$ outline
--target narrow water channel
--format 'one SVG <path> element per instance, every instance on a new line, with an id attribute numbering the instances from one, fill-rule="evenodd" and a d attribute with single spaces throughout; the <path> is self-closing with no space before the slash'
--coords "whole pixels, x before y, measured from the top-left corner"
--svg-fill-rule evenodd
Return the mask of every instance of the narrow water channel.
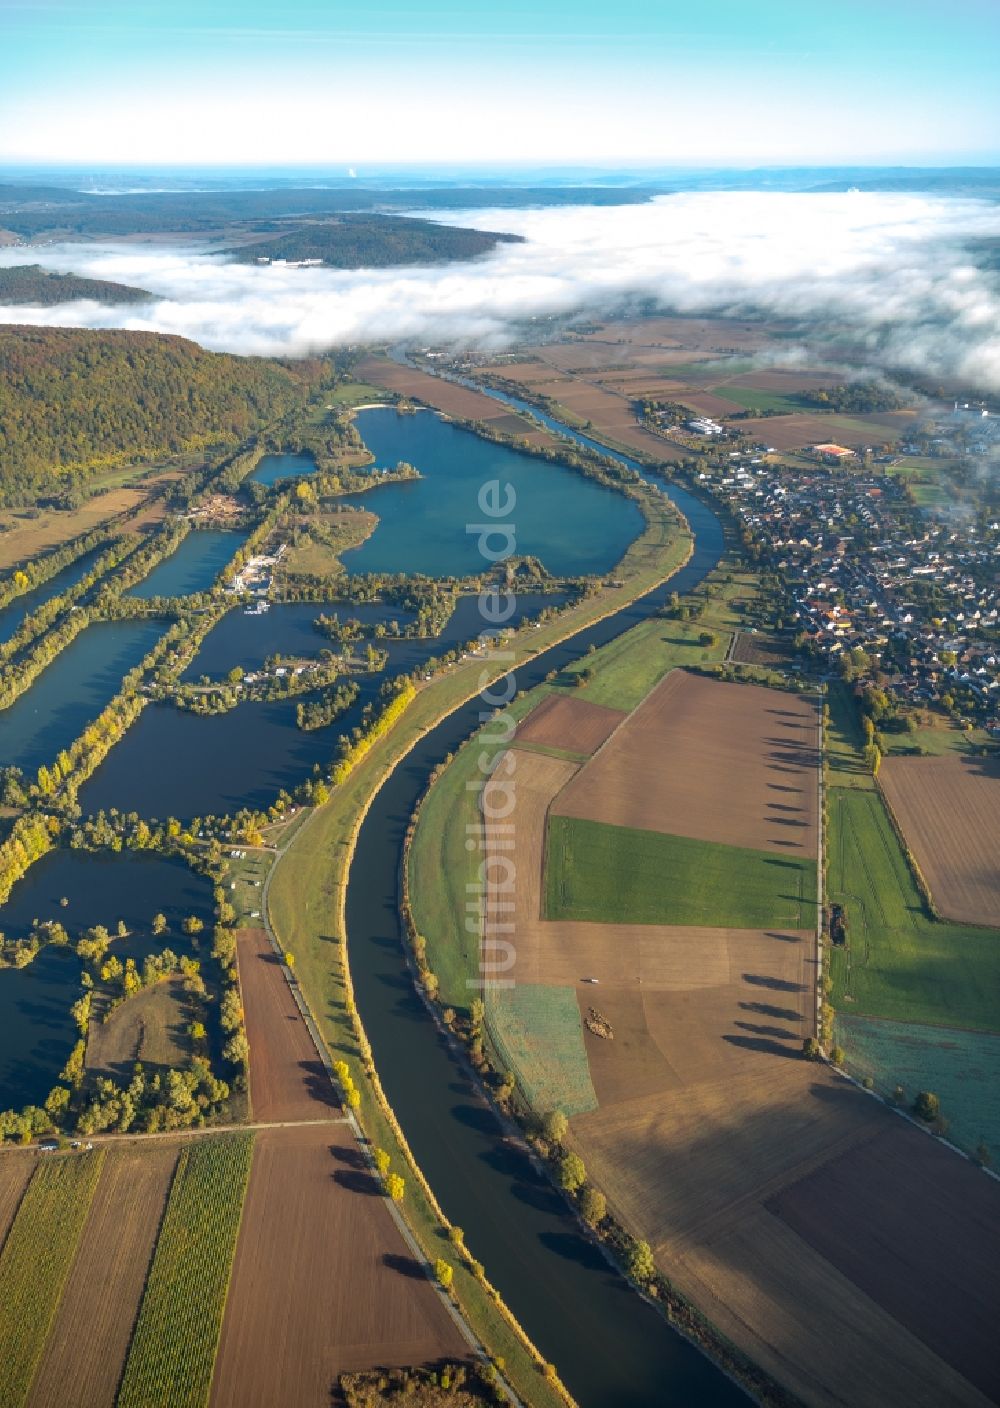
<path id="1" fill-rule="evenodd" d="M 415 993 L 405 959 L 401 926 L 399 882 L 406 825 L 433 769 L 480 725 L 478 698 L 454 711 L 415 746 L 382 786 L 361 826 L 349 875 L 346 910 L 349 956 L 357 1001 L 383 1085 L 418 1162 L 450 1219 L 464 1228 L 468 1244 L 544 1356 L 554 1362 L 581 1408 L 693 1408 L 725 1408 L 748 1401 L 742 1392 L 629 1288 L 581 1233 L 560 1198 L 520 1151 L 505 1142 L 499 1125 Z M 718 562 L 723 548 L 723 528 L 712 510 L 692 495 L 672 486 L 664 489 L 688 519 L 696 542 L 692 558 L 672 579 L 614 615 L 526 663 L 516 672 L 517 687 L 525 690 L 651 615 L 673 591 L 690 592 Z M 662 483 L 625 456 L 613 456 L 656 484 Z M 589 444 L 557 422 L 550 422 L 560 433 Z"/>

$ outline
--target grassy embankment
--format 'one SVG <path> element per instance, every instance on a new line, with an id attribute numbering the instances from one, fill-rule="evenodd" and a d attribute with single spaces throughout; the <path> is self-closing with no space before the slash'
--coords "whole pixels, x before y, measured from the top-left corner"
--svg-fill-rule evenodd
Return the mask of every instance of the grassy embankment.
<path id="1" fill-rule="evenodd" d="M 345 883 L 356 830 L 380 782 L 424 733 L 461 703 L 478 693 L 483 684 L 484 660 L 470 660 L 453 666 L 422 689 L 392 731 L 378 742 L 323 806 L 311 815 L 276 868 L 269 895 L 269 917 L 281 945 L 295 955 L 296 973 L 328 1047 L 336 1058 L 346 1060 L 360 1092 L 359 1120 L 372 1143 L 391 1152 L 393 1167 L 407 1175 L 402 1211 L 428 1259 L 443 1256 L 455 1265 L 453 1289 L 471 1325 L 490 1353 L 504 1360 L 506 1374 L 518 1394 L 535 1408 L 554 1408 L 565 1401 L 558 1387 L 540 1372 L 539 1364 L 499 1306 L 497 1296 L 450 1243 L 447 1222 L 409 1160 L 403 1139 L 382 1101 L 374 1072 L 366 1069 L 366 1054 L 356 1028 L 350 982 L 343 946 L 343 907 Z M 673 573 L 689 556 L 690 540 L 657 494 L 646 497 L 647 527 L 615 571 L 624 588 L 605 588 L 539 629 L 520 630 L 511 647 L 515 660 L 490 669 L 495 677 L 510 663 L 519 663 L 622 606 Z"/>
<path id="2" fill-rule="evenodd" d="M 561 816 L 550 816 L 547 828 L 544 885 L 546 919 L 731 928 L 808 927 L 816 912 L 816 862 L 674 835 Z"/>
<path id="3" fill-rule="evenodd" d="M 117 1401 L 120 1408 L 204 1408 L 208 1400 L 252 1156 L 253 1134 L 247 1132 L 198 1141 L 181 1154 L 145 1289 Z"/>
<path id="4" fill-rule="evenodd" d="M 50 1330 L 83 1229 L 104 1158 L 103 1151 L 70 1157 L 50 1155 L 38 1166 L 30 1182 L 0 1256 L 0 1378 L 4 1408 L 17 1408 L 25 1401 Z"/>
<path id="5" fill-rule="evenodd" d="M 827 947 L 836 1040 L 845 1050 L 847 1068 L 887 1096 L 901 1086 L 908 1102 L 921 1089 L 938 1093 L 950 1136 L 970 1152 L 984 1141 L 995 1156 L 1000 1152 L 1000 1110 L 995 1097 L 1000 1056 L 995 994 L 1000 988 L 1000 931 L 939 920 L 930 912 L 878 788 L 861 757 L 862 738 L 850 692 L 838 683 L 831 688 L 826 770 L 827 791 L 826 900 L 844 904 L 848 922 L 848 945 Z"/>

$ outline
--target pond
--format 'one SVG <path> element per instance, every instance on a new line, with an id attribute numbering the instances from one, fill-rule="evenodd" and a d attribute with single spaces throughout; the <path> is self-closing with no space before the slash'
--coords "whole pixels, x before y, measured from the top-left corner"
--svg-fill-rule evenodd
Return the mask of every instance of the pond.
<path id="1" fill-rule="evenodd" d="M 231 531 L 201 529 L 190 531 L 174 552 L 154 567 L 146 578 L 127 592 L 127 596 L 147 600 L 158 596 L 163 597 L 184 596 L 203 591 L 211 587 L 222 570 L 233 557 L 246 540 L 247 534 Z"/>
<path id="2" fill-rule="evenodd" d="M 316 473 L 318 466 L 313 456 L 307 453 L 284 453 L 264 455 L 256 467 L 247 477 L 247 482 L 255 482 L 269 486 L 286 479 L 302 477 Z"/>
<path id="3" fill-rule="evenodd" d="M 508 521 L 516 533 L 516 554 L 537 556 L 552 575 L 568 576 L 608 572 L 645 527 L 641 511 L 633 501 L 570 468 L 483 439 L 427 410 L 404 415 L 389 407 L 359 411 L 354 422 L 375 459 L 375 471 L 407 460 L 421 472 L 423 479 L 378 486 L 364 492 L 345 496 L 340 502 L 372 510 L 381 520 L 372 535 L 361 545 L 343 552 L 342 560 L 348 573 L 423 573 L 432 577 L 478 575 L 488 566 L 476 536 L 465 527 L 485 520 L 477 499 L 483 485 L 493 481 L 511 485 L 517 500 Z"/>
<path id="4" fill-rule="evenodd" d="M 279 654 L 288 657 L 315 657 L 324 649 L 340 648 L 316 628 L 315 622 L 320 615 L 337 615 L 341 622 L 357 618 L 365 628 L 397 619 L 402 626 L 413 620 L 413 613 L 382 602 L 348 603 L 272 603 L 266 612 L 259 613 L 238 608 L 231 611 L 207 635 L 195 659 L 182 674 L 183 680 L 197 680 L 204 676 L 220 679 L 237 665 L 248 671 L 259 669 L 268 658 Z"/>
<path id="5" fill-rule="evenodd" d="M 324 728 L 307 732 L 296 727 L 296 698 L 244 703 L 224 714 L 200 716 L 165 703 L 150 704 L 81 790 L 78 798 L 85 815 L 113 807 L 158 819 L 230 814 L 245 806 L 264 808 L 272 803 L 281 789 L 291 790 L 310 776 L 315 764 L 326 771 L 333 762 L 339 737 L 358 723 L 365 705 L 376 698 L 385 677 L 411 671 L 426 661 L 478 636 L 483 624 L 477 596 L 462 597 L 443 631 L 437 638 L 376 642 L 390 654 L 386 672 L 358 676 L 359 697 L 342 716 Z M 533 593 L 519 596 L 511 625 L 565 601 L 564 595 Z M 332 611 L 332 605 L 311 604 L 310 612 Z M 213 670 L 229 656 L 213 655 Z M 196 658 L 195 677 L 206 671 Z"/>
<path id="6" fill-rule="evenodd" d="M 121 919 L 131 931 L 127 937 L 113 940 L 111 951 L 123 961 L 132 957 L 140 967 L 146 956 L 168 947 L 182 956 L 209 944 L 213 914 L 212 883 L 177 858 L 142 852 L 97 852 L 61 850 L 48 853 L 16 884 L 7 902 L 0 907 L 0 929 L 9 939 L 26 936 L 34 921 L 59 920 L 74 940 L 86 929 L 101 923 L 112 932 Z M 46 945 L 24 969 L 0 968 L 0 1109 L 20 1108 L 29 1103 L 41 1104 L 53 1087 L 79 1035 L 69 1010 L 81 993 L 81 964 L 69 946 Z M 205 924 L 205 934 L 195 940 L 184 934 L 180 924 L 193 914 Z M 150 926 L 155 913 L 163 912 L 168 926 L 164 935 L 154 936 Z"/>
<path id="7" fill-rule="evenodd" d="M 167 920 L 167 935 L 156 938 L 155 949 L 169 946 L 178 952 L 187 950 L 191 943 L 180 927 L 184 918 L 194 914 L 209 928 L 213 919 L 213 888 L 210 879 L 192 870 L 182 858 L 141 851 L 91 851 L 79 849 L 59 849 L 44 855 L 13 888 L 7 902 L 0 906 L 0 930 L 8 939 L 26 936 L 34 922 L 60 921 L 74 941 L 85 930 L 101 923 L 112 932 L 121 920 L 135 936 L 150 935 L 153 916 L 161 912 Z M 128 947 L 128 956 L 138 956 L 139 950 Z"/>
<path id="8" fill-rule="evenodd" d="M 42 1104 L 55 1084 L 80 1034 L 70 1015 L 70 1008 L 80 995 L 81 964 L 72 950 L 63 946 L 45 946 L 28 966 L 19 970 L 11 968 L 0 969 L 0 1109 L 20 1109 L 27 1104 Z"/>
<path id="9" fill-rule="evenodd" d="M 0 644 L 4 644 L 15 635 L 27 617 L 39 607 L 49 600 L 79 583 L 92 567 L 100 555 L 101 549 L 97 548 L 85 553 L 75 561 L 35 588 L 17 597 L 0 611 Z"/>
<path id="10" fill-rule="evenodd" d="M 0 711 L 0 766 L 15 765 L 31 775 L 41 766 L 52 764 L 61 750 L 68 748 L 120 689 L 122 677 L 143 659 L 166 629 L 165 623 L 156 619 L 92 623 L 50 663 L 32 685 L 8 708 Z"/>

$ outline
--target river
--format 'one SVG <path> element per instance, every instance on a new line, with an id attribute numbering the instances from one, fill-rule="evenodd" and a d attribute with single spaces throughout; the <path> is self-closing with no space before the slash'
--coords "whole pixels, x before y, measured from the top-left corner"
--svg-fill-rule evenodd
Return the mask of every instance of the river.
<path id="1" fill-rule="evenodd" d="M 464 1228 L 469 1246 L 544 1356 L 554 1361 L 581 1408 L 692 1408 L 723 1408 L 748 1401 L 742 1391 L 633 1292 L 580 1231 L 561 1198 L 521 1152 L 504 1141 L 501 1128 L 415 992 L 406 960 L 400 914 L 400 876 L 406 826 L 433 769 L 481 723 L 477 698 L 454 711 L 416 744 L 379 790 L 359 831 L 349 874 L 346 909 L 349 958 L 359 1012 L 371 1043 L 382 1084 L 417 1160 L 449 1218 Z M 626 456 L 612 456 L 663 489 L 686 516 L 694 534 L 694 555 L 670 580 L 606 620 L 589 627 L 518 668 L 517 689 L 527 689 L 651 615 L 673 591 L 691 591 L 719 561 L 724 542 L 721 524 L 711 509 L 688 492 L 663 483 Z M 581 443 L 595 444 L 546 417 L 546 423 Z"/>

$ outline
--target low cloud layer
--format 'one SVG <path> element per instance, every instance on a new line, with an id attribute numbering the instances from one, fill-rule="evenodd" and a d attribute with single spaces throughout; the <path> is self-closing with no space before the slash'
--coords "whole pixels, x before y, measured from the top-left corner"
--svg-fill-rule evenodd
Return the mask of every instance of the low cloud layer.
<path id="1" fill-rule="evenodd" d="M 851 340 L 871 363 L 954 377 L 1000 392 L 1000 295 L 996 277 L 977 268 L 966 246 L 972 241 L 1000 238 L 1000 205 L 979 201 L 879 194 L 799 195 L 713 192 L 665 197 L 645 206 L 465 212 L 453 222 L 521 233 L 528 243 L 504 246 L 475 263 L 417 269 L 343 272 L 240 265 L 185 247 L 67 245 L 0 250 L 0 263 L 31 263 L 148 288 L 157 296 L 151 304 L 114 308 L 83 301 L 50 309 L 2 307 L 0 320 L 45 325 L 134 328 L 181 334 L 217 351 L 298 355 L 347 343 L 392 341 L 499 348 L 523 333 L 526 322 L 551 316 L 608 314 L 650 300 L 665 311 L 767 313 Z"/>

